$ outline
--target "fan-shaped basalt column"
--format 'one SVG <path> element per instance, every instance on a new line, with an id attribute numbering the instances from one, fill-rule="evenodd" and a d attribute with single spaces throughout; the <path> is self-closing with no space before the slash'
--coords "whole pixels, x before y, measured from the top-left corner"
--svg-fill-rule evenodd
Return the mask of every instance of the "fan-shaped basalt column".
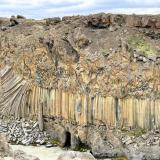
<path id="1" fill-rule="evenodd" d="M 1 114 L 8 116 L 13 116 L 17 118 L 24 116 L 26 111 L 25 112 L 26 106 L 26 93 L 28 86 L 27 82 L 22 78 L 19 76 L 14 74 L 13 70 L 8 66 L 4 67 L 6 68 L 1 69 L 0 74 L 0 106 Z"/>

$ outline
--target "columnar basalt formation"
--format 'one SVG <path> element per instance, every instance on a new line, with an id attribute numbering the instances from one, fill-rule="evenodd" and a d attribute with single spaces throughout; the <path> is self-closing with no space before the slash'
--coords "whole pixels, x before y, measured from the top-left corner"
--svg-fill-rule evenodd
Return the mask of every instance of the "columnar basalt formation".
<path id="1" fill-rule="evenodd" d="M 72 93 L 61 89 L 50 89 L 42 88 L 38 86 L 29 86 L 25 80 L 14 74 L 10 67 L 5 67 L 1 72 L 1 95 L 0 102 L 1 114 L 9 116 L 14 116 L 17 118 L 22 118 L 31 117 L 29 118 L 37 117 L 40 123 L 41 130 L 43 130 L 43 119 L 42 115 L 46 117 L 61 117 L 68 121 L 74 121 L 81 125 L 91 124 L 104 123 L 110 126 L 114 127 L 118 126 L 122 128 L 125 127 L 130 127 L 134 128 L 136 126 L 149 129 L 154 127 L 155 125 L 158 129 L 160 123 L 159 116 L 159 112 L 160 100 L 148 98 L 144 99 L 137 99 L 132 97 L 124 98 L 117 98 L 95 94 L 94 96 L 89 94 Z"/>
<path id="2" fill-rule="evenodd" d="M 83 16 L 64 17 L 61 19 L 57 17 L 42 20 L 20 19 L 14 17 L 16 24 L 11 24 L 11 20 L 3 18 L 0 19 L 0 83 L 0 112 L 2 116 L 6 117 L 12 116 L 16 118 L 21 118 L 38 119 L 41 131 L 46 128 L 49 129 L 47 122 L 51 120 L 60 122 L 59 119 L 67 124 L 75 124 L 81 127 L 92 125 L 106 125 L 114 128 L 118 128 L 122 129 L 127 128 L 133 129 L 138 127 L 146 129 L 160 128 L 160 45 L 160 17 L 157 15 L 117 15 L 100 13 L 95 15 Z M 71 131 L 70 127 L 64 125 L 60 128 L 66 129 L 66 133 L 70 132 L 81 135 L 81 141 L 85 141 L 86 137 L 91 133 L 83 134 L 77 129 Z M 77 143 L 76 136 L 71 135 L 72 142 Z"/>
<path id="3" fill-rule="evenodd" d="M 160 89 L 160 70 L 159 66 L 160 58 L 159 38 L 160 33 L 158 28 L 159 20 L 158 16 L 119 15 L 101 14 L 86 16 L 65 17 L 61 20 L 57 18 L 52 18 L 39 21 L 23 19 L 17 19 L 17 26 L 9 26 L 9 19 L 1 19 L 1 26 L 7 29 L 0 32 L 1 38 L 0 49 L 1 53 L 0 57 L 1 61 L 1 113 L 8 115 L 13 115 L 16 117 L 23 117 L 27 115 L 37 116 L 42 105 L 43 109 L 43 115 L 48 116 L 57 116 L 76 121 L 81 124 L 92 123 L 96 120 L 102 121 L 112 126 L 139 126 L 145 128 L 150 128 L 154 125 L 159 126 L 158 113 Z"/>

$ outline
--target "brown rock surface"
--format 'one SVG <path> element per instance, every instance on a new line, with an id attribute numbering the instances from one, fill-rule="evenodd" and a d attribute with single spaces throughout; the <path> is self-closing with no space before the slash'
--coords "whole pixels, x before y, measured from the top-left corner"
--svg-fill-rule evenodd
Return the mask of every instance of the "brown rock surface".
<path id="1" fill-rule="evenodd" d="M 14 18 L 18 23 L 16 26 L 10 26 L 10 20 L 1 18 L 0 26 L 4 28 L 0 32 L 0 96 L 0 109 L 1 113 L 19 118 L 26 116 L 36 117 L 39 112 L 39 103 L 43 102 L 43 115 L 61 117 L 75 121 L 81 124 L 92 123 L 96 121 L 102 121 L 111 125 L 116 125 L 115 121 L 119 121 L 122 126 L 126 124 L 133 126 L 138 123 L 142 127 L 153 126 L 151 119 L 153 115 L 157 117 L 160 94 L 160 36 L 160 32 L 157 26 L 159 25 L 159 16 L 145 15 L 115 15 L 102 13 L 97 15 L 81 16 L 65 17 L 61 20 L 58 18 L 49 19 L 54 23 L 49 25 L 45 20 L 20 19 Z M 149 105 L 156 108 L 151 115 Z M 144 114 L 140 116 L 136 114 L 136 110 L 140 110 Z M 154 123 L 158 125 L 159 119 L 155 118 Z M 105 112 L 113 116 L 104 115 Z M 147 121 L 142 117 L 147 117 Z"/>

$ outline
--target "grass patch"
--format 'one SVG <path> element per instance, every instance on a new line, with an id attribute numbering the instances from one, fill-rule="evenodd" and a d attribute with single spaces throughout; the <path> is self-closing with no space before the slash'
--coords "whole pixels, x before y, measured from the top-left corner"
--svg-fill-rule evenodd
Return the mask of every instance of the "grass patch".
<path id="1" fill-rule="evenodd" d="M 74 151 L 85 152 L 88 150 L 90 150 L 89 146 L 85 146 L 87 145 L 81 143 L 81 144 L 74 149 Z"/>
<path id="2" fill-rule="evenodd" d="M 41 23 L 46 23 L 46 20 L 42 19 L 38 20 L 39 19 L 27 19 L 24 21 L 31 23 L 36 23 L 34 22 Z"/>
<path id="3" fill-rule="evenodd" d="M 151 45 L 151 44 L 147 42 L 143 39 L 139 37 L 130 37 L 128 41 L 129 45 L 132 49 L 136 49 L 136 50 L 141 52 L 145 54 L 146 55 L 150 55 L 157 54 L 157 50 L 152 46 Z"/>
<path id="4" fill-rule="evenodd" d="M 59 141 L 55 139 L 52 139 L 50 142 L 52 145 L 57 146 L 59 145 Z"/>
<path id="5" fill-rule="evenodd" d="M 113 160 L 128 160 L 128 158 L 124 157 L 118 157 L 116 158 L 111 159 Z"/>
<path id="6" fill-rule="evenodd" d="M 109 55 L 109 50 L 105 49 L 103 49 L 102 48 L 101 53 L 104 57 L 108 57 Z"/>
<path id="7" fill-rule="evenodd" d="M 147 133 L 148 132 L 144 129 L 140 128 L 136 128 L 136 129 L 130 131 L 126 130 L 122 130 L 122 132 L 129 136 L 133 136 L 138 137 L 142 136 L 142 135 Z"/>

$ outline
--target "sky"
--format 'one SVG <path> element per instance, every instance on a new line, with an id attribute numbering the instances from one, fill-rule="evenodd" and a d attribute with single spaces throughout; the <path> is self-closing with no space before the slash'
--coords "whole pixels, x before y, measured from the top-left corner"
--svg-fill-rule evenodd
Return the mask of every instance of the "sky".
<path id="1" fill-rule="evenodd" d="M 57 16 L 61 17 L 69 15 L 84 15 L 102 12 L 109 13 L 121 13 L 130 14 L 134 13 L 141 14 L 160 14 L 160 0 L 0 0 L 0 17 L 9 17 L 12 15 L 18 15 L 18 14 L 26 16 L 27 18 L 31 18 L 40 19 L 50 17 L 57 17 Z"/>

